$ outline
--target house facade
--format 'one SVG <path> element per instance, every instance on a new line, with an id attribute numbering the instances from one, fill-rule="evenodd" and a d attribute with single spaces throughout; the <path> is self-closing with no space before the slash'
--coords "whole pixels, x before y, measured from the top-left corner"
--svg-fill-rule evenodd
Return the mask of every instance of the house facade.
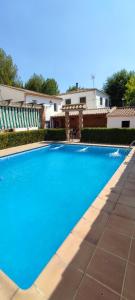
<path id="1" fill-rule="evenodd" d="M 61 111 L 62 102 L 62 98 L 57 96 L 46 95 L 41 93 L 36 92 L 20 88 L 9 86 L 4 85 L 0 85 L 0 102 L 6 100 L 12 100 L 12 102 L 32 103 L 39 104 L 43 104 L 45 112 L 45 121 L 46 127 L 50 127 L 50 120 L 51 116 L 56 114 Z"/>
<path id="2" fill-rule="evenodd" d="M 135 107 L 124 107 L 120 108 L 114 108 L 107 116 L 107 128 L 135 128 Z"/>
<path id="3" fill-rule="evenodd" d="M 87 109 L 83 111 L 83 127 L 103 127 L 107 127 L 107 114 L 111 112 L 111 109 L 109 108 L 104 108 L 100 109 Z M 63 112 L 59 113 L 57 113 L 57 115 L 51 117 L 51 126 L 55 128 L 65 128 L 65 113 Z M 70 130 L 74 128 L 77 129 L 79 128 L 79 113 L 76 111 L 71 111 L 69 115 Z"/>
<path id="4" fill-rule="evenodd" d="M 83 127 L 107 127 L 107 114 L 111 111 L 110 106 L 109 96 L 105 93 L 104 92 L 97 89 L 78 89 L 78 90 L 66 93 L 59 95 L 63 98 L 62 105 L 67 105 L 84 104 L 86 109 L 83 112 Z M 52 115 L 51 122 L 51 126 L 57 128 L 64 128 L 65 126 L 65 113 L 63 112 L 59 112 L 53 116 Z M 70 128 L 76 128 L 76 130 L 79 126 L 79 113 L 76 111 L 72 111 L 74 112 L 70 112 L 69 121 L 70 119 Z"/>
<path id="5" fill-rule="evenodd" d="M 81 104 L 79 103 L 85 104 L 86 109 L 83 112 L 83 127 L 107 127 L 107 115 L 110 111 L 109 104 L 109 96 L 105 93 L 97 89 L 79 89 L 75 91 L 63 94 L 59 96 L 52 96 L 20 88 L 9 86 L 4 85 L 0 85 L 0 102 L 9 100 L 13 103 L 31 104 L 35 104 L 39 105 L 42 104 L 44 108 L 45 120 L 45 127 L 47 128 L 51 127 L 58 128 L 65 128 L 65 114 L 62 110 L 62 106 L 72 104 L 72 105 L 77 104 Z M 79 120 L 78 111 L 70 112 L 70 128 L 74 128 L 78 129 L 79 124 Z"/>
<path id="6" fill-rule="evenodd" d="M 98 109 L 103 108 L 110 107 L 110 105 L 109 96 L 105 93 L 95 88 L 91 89 L 79 89 L 76 91 L 69 92 L 67 93 L 61 94 L 61 96 L 63 99 L 63 105 L 78 104 L 85 104 L 87 109 Z"/>

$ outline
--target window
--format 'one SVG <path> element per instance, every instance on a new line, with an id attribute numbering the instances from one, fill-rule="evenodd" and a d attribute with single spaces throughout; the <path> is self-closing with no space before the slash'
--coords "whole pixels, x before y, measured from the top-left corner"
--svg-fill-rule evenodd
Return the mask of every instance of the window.
<path id="1" fill-rule="evenodd" d="M 80 103 L 82 104 L 86 104 L 86 97 L 80 97 Z"/>
<path id="2" fill-rule="evenodd" d="M 37 100 L 32 100 L 33 104 L 37 104 Z"/>
<path id="3" fill-rule="evenodd" d="M 101 96 L 100 98 L 100 103 L 101 107 L 103 103 L 103 98 Z"/>
<path id="4" fill-rule="evenodd" d="M 45 128 L 50 128 L 50 121 L 46 121 L 45 124 Z"/>
<path id="5" fill-rule="evenodd" d="M 129 128 L 130 126 L 130 121 L 122 121 L 122 128 Z"/>
<path id="6" fill-rule="evenodd" d="M 105 106 L 108 107 L 109 106 L 109 102 L 107 98 L 105 100 Z"/>
<path id="7" fill-rule="evenodd" d="M 57 106 L 56 102 L 55 104 L 54 102 L 54 111 L 57 112 L 58 111 Z"/>
<path id="8" fill-rule="evenodd" d="M 70 105 L 71 103 L 71 99 L 65 99 L 65 103 L 66 105 Z"/>

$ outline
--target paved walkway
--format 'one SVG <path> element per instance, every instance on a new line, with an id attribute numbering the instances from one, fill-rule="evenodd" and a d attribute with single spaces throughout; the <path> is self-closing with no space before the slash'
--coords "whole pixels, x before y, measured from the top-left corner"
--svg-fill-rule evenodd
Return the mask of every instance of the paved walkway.
<path id="1" fill-rule="evenodd" d="M 47 145 L 47 143 L 43 141 L 44 142 L 40 142 L 28 144 L 14 147 L 1 150 L 0 151 L 0 157 L 8 155 L 10 155 L 21 152 L 31 150 L 37 148 L 43 147 L 43 146 Z"/>

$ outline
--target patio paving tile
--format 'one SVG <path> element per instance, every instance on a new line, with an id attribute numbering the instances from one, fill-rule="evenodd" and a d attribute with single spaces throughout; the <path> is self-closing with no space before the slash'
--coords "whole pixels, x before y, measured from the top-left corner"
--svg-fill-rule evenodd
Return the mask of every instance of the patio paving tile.
<path id="1" fill-rule="evenodd" d="M 127 179 L 127 183 L 130 183 L 135 185 L 135 178 L 133 177 L 128 177 Z"/>
<path id="2" fill-rule="evenodd" d="M 133 234 L 135 225 L 135 222 L 131 220 L 127 219 L 124 218 L 116 215 L 111 215 L 109 219 L 109 221 L 107 227 L 107 228 L 112 230 L 116 232 L 117 232 L 130 236 Z"/>
<path id="3" fill-rule="evenodd" d="M 89 222 L 90 225 L 93 225 L 101 213 L 99 210 L 100 209 L 94 208 L 96 207 L 91 206 L 86 212 L 84 215 L 84 219 L 88 221 L 86 222 Z"/>
<path id="4" fill-rule="evenodd" d="M 135 266 L 129 263 L 127 269 L 125 281 L 123 293 L 123 295 L 126 299 L 131 300 L 135 300 Z"/>
<path id="5" fill-rule="evenodd" d="M 44 141 L 40 141 L 42 142 L 38 142 L 29 144 L 22 145 L 20 146 L 16 146 L 14 147 L 8 148 L 1 150 L 0 151 L 0 157 L 13 154 L 18 153 L 23 151 L 27 151 L 28 150 L 42 147 L 47 145 L 47 142 Z"/>
<path id="6" fill-rule="evenodd" d="M 83 273 L 78 270 L 74 269 L 70 267 L 67 267 L 63 264 L 62 263 L 60 258 L 56 255 L 55 256 L 51 261 L 36 281 L 35 284 L 43 293 L 45 295 L 45 299 L 53 300 L 68 300 L 73 298 L 75 292 L 79 285 L 83 275 Z"/>
<path id="7" fill-rule="evenodd" d="M 133 220 L 135 220 L 135 208 L 125 205 L 121 204 L 117 204 L 114 210 L 113 209 L 113 213 L 119 216 L 127 218 Z"/>
<path id="8" fill-rule="evenodd" d="M 131 171 L 129 174 L 129 179 L 133 180 L 131 179 L 134 178 L 135 173 L 133 167 Z"/>
<path id="9" fill-rule="evenodd" d="M 132 240 L 130 255 L 129 260 L 129 261 L 135 264 L 135 239 Z"/>
<path id="10" fill-rule="evenodd" d="M 83 276 L 83 275 L 84 274 L 77 270 L 73 270 L 68 268 L 63 275 L 61 282 L 60 281 L 58 288 L 57 286 L 53 294 L 48 298 L 46 299 L 51 300 L 68 300 L 73 299 L 74 296 L 79 286 Z"/>
<path id="11" fill-rule="evenodd" d="M 133 196 L 129 196 L 121 195 L 119 198 L 118 202 L 122 204 L 129 205 L 127 206 L 135 207 L 135 195 Z"/>
<path id="12" fill-rule="evenodd" d="M 17 290 L 19 288 L 5 275 L 4 274 L 4 273 L 0 271 L 0 300 L 10 300 L 13 296 Z"/>
<path id="13" fill-rule="evenodd" d="M 85 241 L 83 241 L 76 236 L 72 234 L 71 233 L 62 245 L 58 250 L 57 253 L 61 259 L 62 259 L 65 264 L 70 264 L 70 266 L 72 266 L 83 271 L 85 270 L 92 256 L 93 252 L 95 249 L 94 245 L 91 244 L 84 240 Z"/>
<path id="14" fill-rule="evenodd" d="M 73 234 L 78 236 L 79 238 L 84 239 L 85 239 L 85 238 L 87 235 L 91 227 L 89 223 L 86 219 L 82 218 L 77 224 L 75 227 L 76 228 L 73 228 L 72 232 Z"/>
<path id="15" fill-rule="evenodd" d="M 106 229 L 100 241 L 98 246 L 114 254 L 119 256 L 119 257 L 127 259 L 128 255 L 129 247 L 130 247 L 130 243 L 131 239 L 128 236 L 120 234 L 121 233 L 114 232 L 110 230 Z"/>
<path id="16" fill-rule="evenodd" d="M 85 276 L 83 279 L 77 294 L 75 298 L 75 300 L 120 300 L 120 296 L 117 295 L 105 287 L 101 284 L 96 281 L 92 278 L 88 277 L 90 276 L 85 275 Z"/>
<path id="17" fill-rule="evenodd" d="M 92 206 L 96 208 L 101 210 L 102 209 L 104 211 L 109 213 L 112 212 L 113 209 L 115 205 L 115 202 L 110 200 L 109 202 L 107 199 L 106 199 L 98 197 L 98 199 L 96 199 L 96 202 L 95 200 Z"/>
<path id="18" fill-rule="evenodd" d="M 117 193 L 119 195 L 121 192 L 123 188 L 123 185 L 121 184 L 116 184 L 115 187 L 112 188 L 112 191 L 113 193 Z"/>
<path id="19" fill-rule="evenodd" d="M 124 186 L 126 189 L 133 190 L 135 193 L 135 182 L 128 182 L 130 181 L 126 182 Z"/>
<path id="20" fill-rule="evenodd" d="M 62 274 L 64 271 L 64 263 L 63 265 L 60 259 L 56 254 L 51 260 L 49 263 L 40 275 L 35 282 L 35 285 L 40 289 L 48 296 L 50 292 L 51 291 L 55 288 L 61 279 L 62 275 Z"/>
<path id="21" fill-rule="evenodd" d="M 103 197 L 103 199 L 108 201 L 112 201 L 116 203 L 119 197 L 119 193 L 116 193 L 112 192 L 107 195 Z"/>
<path id="22" fill-rule="evenodd" d="M 91 227 L 88 233 L 85 238 L 88 242 L 95 244 L 93 245 L 97 245 L 97 244 L 100 238 L 107 223 L 108 219 L 108 214 L 104 212 L 101 212 L 99 216 L 97 218 L 94 223 Z"/>
<path id="23" fill-rule="evenodd" d="M 121 194 L 127 196 L 133 196 L 134 198 L 135 194 L 135 189 L 133 190 L 134 189 L 129 189 L 124 187 L 122 190 Z"/>
<path id="24" fill-rule="evenodd" d="M 33 285 L 30 289 L 25 291 L 24 289 L 24 291 L 19 289 L 12 299 L 13 300 L 43 300 L 45 299 L 43 294 L 38 291 L 37 290 Z"/>
<path id="25" fill-rule="evenodd" d="M 123 259 L 120 259 L 120 258 L 108 253 L 103 250 L 99 249 L 97 249 L 87 269 L 87 273 L 105 285 L 106 285 L 115 291 L 119 293 L 121 293 L 122 286 L 124 275 L 126 263 Z"/>
<path id="26" fill-rule="evenodd" d="M 119 193 L 113 192 L 108 192 L 107 194 L 107 192 L 103 190 L 103 192 L 102 190 L 98 197 L 105 200 L 110 201 L 112 201 L 116 203 L 119 197 Z"/>

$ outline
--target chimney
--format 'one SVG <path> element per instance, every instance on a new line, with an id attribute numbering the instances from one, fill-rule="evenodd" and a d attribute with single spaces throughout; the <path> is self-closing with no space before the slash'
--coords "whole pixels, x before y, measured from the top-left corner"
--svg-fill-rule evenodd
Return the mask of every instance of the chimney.
<path id="1" fill-rule="evenodd" d="M 76 84 L 76 89 L 78 89 L 78 81 Z"/>

